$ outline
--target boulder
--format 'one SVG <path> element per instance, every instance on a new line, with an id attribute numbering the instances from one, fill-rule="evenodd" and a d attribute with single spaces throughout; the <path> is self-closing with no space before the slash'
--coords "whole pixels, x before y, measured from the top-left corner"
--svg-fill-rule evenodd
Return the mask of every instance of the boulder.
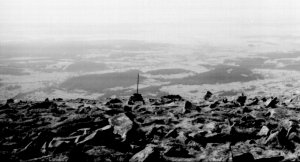
<path id="1" fill-rule="evenodd" d="M 209 91 L 208 90 L 204 96 L 204 100 L 206 100 L 210 99 L 213 94 Z"/>
<path id="2" fill-rule="evenodd" d="M 280 130 L 273 133 L 269 135 L 270 136 L 266 139 L 265 144 L 266 145 L 271 145 L 272 147 L 276 147 L 285 148 L 290 150 L 294 150 L 295 146 L 293 142 L 292 144 L 292 141 L 287 138 L 290 136 L 287 136 L 288 132 L 284 127 L 281 127 Z"/>
<path id="3" fill-rule="evenodd" d="M 112 126 L 114 130 L 114 134 L 117 134 L 120 135 L 125 141 L 127 133 L 133 126 L 133 122 L 130 119 L 130 118 L 125 115 L 126 114 L 122 113 L 120 114 L 119 114 L 109 119 L 109 122 L 111 126 Z"/>
<path id="4" fill-rule="evenodd" d="M 271 108 L 267 110 L 266 116 L 267 116 L 274 119 L 283 119 L 287 117 L 288 113 L 288 111 L 284 108 Z"/>
<path id="5" fill-rule="evenodd" d="M 220 143 L 222 144 L 208 144 L 205 148 L 206 155 L 202 158 L 205 158 L 201 161 L 208 162 L 223 162 L 230 161 L 231 159 L 230 144 L 228 143 L 224 143 L 226 144 Z"/>
<path id="6" fill-rule="evenodd" d="M 245 103 L 247 99 L 247 95 L 246 97 L 242 92 L 242 95 L 238 97 L 236 101 L 242 106 L 244 106 Z"/>
<path id="7" fill-rule="evenodd" d="M 273 98 L 271 98 L 266 101 L 265 104 L 267 108 L 271 107 L 272 108 L 276 108 L 276 106 L 279 101 L 277 97 Z"/>
<path id="8" fill-rule="evenodd" d="M 270 130 L 269 129 L 267 126 L 263 126 L 259 132 L 258 131 L 257 136 L 267 136 Z"/>
<path id="9" fill-rule="evenodd" d="M 182 110 L 182 113 L 189 113 L 192 109 L 196 109 L 196 106 L 189 101 L 186 101 L 184 106 Z"/>
<path id="10" fill-rule="evenodd" d="M 10 98 L 11 99 L 7 99 L 6 104 L 9 104 L 14 103 L 14 99 Z"/>
<path id="11" fill-rule="evenodd" d="M 155 159 L 158 159 L 152 156 L 154 155 L 155 157 L 154 153 L 154 149 L 155 145 L 150 144 L 148 145 L 142 150 L 137 153 L 131 158 L 130 158 L 129 162 L 150 162 Z"/>

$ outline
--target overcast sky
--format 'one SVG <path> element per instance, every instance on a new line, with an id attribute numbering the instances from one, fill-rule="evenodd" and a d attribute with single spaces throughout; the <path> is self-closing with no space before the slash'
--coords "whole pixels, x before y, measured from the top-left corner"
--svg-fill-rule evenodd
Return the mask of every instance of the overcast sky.
<path id="1" fill-rule="evenodd" d="M 159 23 L 172 24 L 169 29 L 176 28 L 176 24 L 186 26 L 180 29 L 181 33 L 188 32 L 190 33 L 202 31 L 214 33 L 216 31 L 222 32 L 227 31 L 221 29 L 226 29 L 234 31 L 236 27 L 245 28 L 253 26 L 258 27 L 272 27 L 283 28 L 292 33 L 298 30 L 300 21 L 300 0 L 0 0 L 0 32 L 4 39 L 15 36 L 18 34 L 29 36 L 30 35 L 43 35 L 40 33 L 53 32 L 58 31 L 67 35 L 86 34 L 93 34 L 95 31 L 85 27 L 88 26 L 104 25 L 113 24 L 118 24 L 122 32 L 131 32 L 125 29 L 126 27 L 120 24 L 154 24 Z M 77 26 L 59 25 L 60 24 L 82 24 Z M 65 32 L 71 26 L 74 31 L 69 33 Z M 164 29 L 168 32 L 168 26 Z M 222 24 L 214 26 L 215 23 Z M 41 25 L 47 23 L 46 27 Z M 97 32 L 105 32 L 101 30 Z"/>

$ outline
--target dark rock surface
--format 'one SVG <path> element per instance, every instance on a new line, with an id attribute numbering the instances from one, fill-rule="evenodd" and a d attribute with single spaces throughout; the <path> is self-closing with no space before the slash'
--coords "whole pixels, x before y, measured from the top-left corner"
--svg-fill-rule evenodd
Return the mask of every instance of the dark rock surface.
<path id="1" fill-rule="evenodd" d="M 136 94 L 127 100 L 114 98 L 104 101 L 81 99 L 65 100 L 61 99 L 47 100 L 42 102 L 34 101 L 18 101 L 8 100 L 6 104 L 0 106 L 0 161 L 83 161 L 128 161 L 132 162 L 169 161 L 279 161 L 300 161 L 300 148 L 299 123 L 300 117 L 298 103 L 291 99 L 289 103 L 281 101 L 282 97 L 247 97 L 243 95 L 231 100 L 217 97 L 213 99 L 207 96 L 195 103 L 186 100 L 178 95 L 170 95 L 155 99 L 146 100 Z"/>
<path id="2" fill-rule="evenodd" d="M 145 104 L 145 102 L 141 94 L 137 93 L 134 93 L 136 94 L 132 94 L 134 95 L 130 97 L 128 103 L 129 105 L 133 105 L 137 103 L 137 102 L 140 103 Z"/>

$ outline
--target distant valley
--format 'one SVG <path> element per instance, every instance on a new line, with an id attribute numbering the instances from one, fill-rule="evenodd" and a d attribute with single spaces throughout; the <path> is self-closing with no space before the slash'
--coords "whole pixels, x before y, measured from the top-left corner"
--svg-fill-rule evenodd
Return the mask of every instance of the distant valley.
<path id="1" fill-rule="evenodd" d="M 0 87 L 1 91 L 0 99 L 4 101 L 9 98 L 22 99 L 42 100 L 47 97 L 78 98 L 82 97 L 96 99 L 110 97 L 116 94 L 120 96 L 129 96 L 136 91 L 136 79 L 138 72 L 140 76 L 140 92 L 147 96 L 159 96 L 167 94 L 180 94 L 187 98 L 196 99 L 209 89 L 220 96 L 234 96 L 239 93 L 270 95 L 287 92 L 297 92 L 299 87 L 300 65 L 300 52 L 296 51 L 282 52 L 278 51 L 260 53 L 253 46 L 241 46 L 245 49 L 230 47 L 225 49 L 218 47 L 211 48 L 199 46 L 190 46 L 186 45 L 127 40 L 108 40 L 109 41 L 73 42 L 66 42 L 27 44 L 1 44 L 0 60 Z"/>

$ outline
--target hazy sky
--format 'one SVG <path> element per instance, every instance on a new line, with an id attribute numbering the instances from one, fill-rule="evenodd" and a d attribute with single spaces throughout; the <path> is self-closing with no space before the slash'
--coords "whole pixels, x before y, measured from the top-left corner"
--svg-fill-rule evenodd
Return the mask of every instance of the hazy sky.
<path id="1" fill-rule="evenodd" d="M 116 28 L 122 32 L 130 32 L 131 27 L 122 26 L 121 24 L 154 24 L 158 23 L 173 24 L 165 29 L 167 31 L 176 29 L 182 33 L 187 32 L 191 33 L 199 31 L 206 31 L 202 33 L 226 32 L 227 29 L 233 31 L 237 28 L 266 27 L 284 28 L 292 33 L 299 28 L 300 18 L 300 0 L 0 0 L 0 32 L 2 37 L 7 38 L 19 35 L 27 36 L 32 35 L 40 36 L 44 33 L 63 33 L 67 35 L 81 34 L 84 35 L 92 34 L 98 30 L 90 29 L 94 26 L 101 24 L 119 24 Z M 108 32 L 102 29 L 97 32 Z M 175 23 L 184 27 L 176 27 Z M 78 25 L 65 25 L 67 24 L 80 24 Z M 255 33 L 255 29 L 250 31 Z M 216 23 L 220 25 L 213 25 Z M 155 30 L 161 30 L 156 28 Z"/>

